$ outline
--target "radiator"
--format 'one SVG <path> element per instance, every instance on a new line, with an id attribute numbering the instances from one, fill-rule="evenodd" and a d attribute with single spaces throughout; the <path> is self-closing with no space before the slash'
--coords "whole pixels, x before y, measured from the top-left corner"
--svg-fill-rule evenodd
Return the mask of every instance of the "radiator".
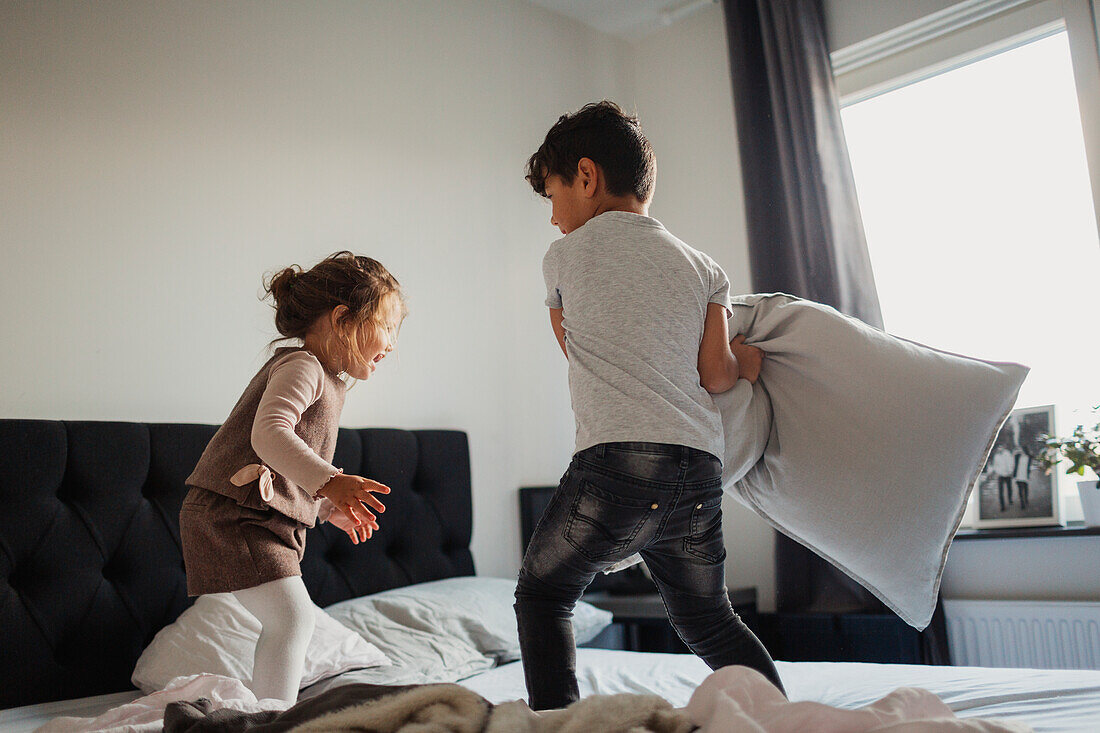
<path id="1" fill-rule="evenodd" d="M 952 664 L 962 666 L 1011 667 L 1054 669 L 1100 669 L 1100 602 L 1018 601 L 977 601 L 944 599 L 944 607 Z"/>

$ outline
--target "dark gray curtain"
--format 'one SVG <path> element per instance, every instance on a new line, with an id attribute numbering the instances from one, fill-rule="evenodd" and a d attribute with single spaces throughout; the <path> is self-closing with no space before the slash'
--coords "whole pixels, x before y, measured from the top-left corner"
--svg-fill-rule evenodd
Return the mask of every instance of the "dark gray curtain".
<path id="1" fill-rule="evenodd" d="M 820 0 L 724 0 L 736 119 L 739 139 L 753 291 L 782 292 L 821 302 L 876 327 L 883 326 L 842 125 L 825 34 L 824 14 Z M 777 534 L 776 561 L 778 611 L 875 612 L 887 610 L 875 597 L 830 564 L 784 535 Z M 942 663 L 943 639 L 924 637 L 926 662 Z M 943 620 L 941 612 L 931 628 Z"/>
<path id="2" fill-rule="evenodd" d="M 820 2 L 816 0 L 724 0 L 748 224 L 753 286 L 757 292 L 779 291 L 825 303 L 878 328 L 883 327 L 833 81 Z"/>
<path id="3" fill-rule="evenodd" d="M 819 0 L 724 0 L 748 229 L 752 285 L 755 292 L 783 292 L 827 304 L 878 328 L 883 327 L 833 81 L 824 28 L 823 12 Z M 780 533 L 776 546 L 777 606 L 779 611 L 879 611 L 880 604 L 871 594 L 810 551 Z"/>

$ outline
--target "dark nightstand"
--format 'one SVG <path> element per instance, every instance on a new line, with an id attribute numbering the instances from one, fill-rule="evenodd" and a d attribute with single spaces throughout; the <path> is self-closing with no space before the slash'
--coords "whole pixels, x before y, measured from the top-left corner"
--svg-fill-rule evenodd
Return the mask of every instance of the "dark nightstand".
<path id="1" fill-rule="evenodd" d="M 927 663 L 921 642 L 920 633 L 892 614 L 766 613 L 759 616 L 757 635 L 776 659 L 787 661 L 838 661 L 917 664 Z"/>
<path id="2" fill-rule="evenodd" d="M 603 591 L 597 591 L 584 594 L 582 600 L 614 614 L 613 625 L 622 628 L 621 641 L 622 648 L 631 651 L 690 653 L 671 626 L 661 597 L 656 593 L 629 595 L 613 594 Z M 731 605 L 746 624 L 755 631 L 758 618 L 755 587 L 728 589 Z"/>

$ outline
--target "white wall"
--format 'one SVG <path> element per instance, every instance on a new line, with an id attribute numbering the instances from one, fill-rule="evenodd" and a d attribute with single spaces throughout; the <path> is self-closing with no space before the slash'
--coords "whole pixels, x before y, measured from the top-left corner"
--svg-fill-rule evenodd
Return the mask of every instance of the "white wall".
<path id="1" fill-rule="evenodd" d="M 262 273 L 290 263 L 308 264 L 343 247 L 376 257 L 392 270 L 407 290 L 410 310 L 395 357 L 349 394 L 342 422 L 348 426 L 448 427 L 470 432 L 475 515 L 473 551 L 481 573 L 514 577 L 519 561 L 517 486 L 556 482 L 569 459 L 574 435 L 564 367 L 542 307 L 541 255 L 554 236 L 547 205 L 523 182 L 523 165 L 559 114 L 594 99 L 630 97 L 624 44 L 520 0 L 289 3 L 104 1 L 93 3 L 0 3 L 0 294 L 0 416 L 11 417 L 220 423 L 259 364 L 274 333 L 269 307 L 258 300 Z"/>
<path id="2" fill-rule="evenodd" d="M 644 39 L 634 46 L 638 111 L 645 132 L 654 147 L 658 162 L 657 184 L 651 213 L 679 238 L 714 257 L 729 275 L 733 293 L 751 292 L 743 194 L 724 19 L 720 5 L 707 6 L 677 24 Z M 774 610 L 774 535 L 772 529 L 748 509 L 728 498 L 724 505 L 724 531 L 727 548 L 727 584 L 731 586 L 756 586 L 760 610 Z"/>
<path id="3" fill-rule="evenodd" d="M 1074 537 L 1036 537 L 1009 539 L 955 541 L 951 547 L 941 586 L 944 598 L 1032 600 L 1100 600 L 1100 536 L 1078 536 Z"/>
<path id="4" fill-rule="evenodd" d="M 631 46 L 518 0 L 409 0 L 401 3 L 0 3 L 0 342 L 0 417 L 220 422 L 263 357 L 272 329 L 269 309 L 257 299 L 261 273 L 291 262 L 308 264 L 341 247 L 372 254 L 390 267 L 408 290 L 411 311 L 396 356 L 349 395 L 343 423 L 350 426 L 453 427 L 470 432 L 475 512 L 474 554 L 482 574 L 512 576 L 519 562 L 516 487 L 557 482 L 574 443 L 563 360 L 550 335 L 541 293 L 540 256 L 554 236 L 546 204 L 525 187 L 521 167 L 558 114 L 605 96 L 636 107 L 658 154 L 659 175 L 652 213 L 685 241 L 713 255 L 729 273 L 735 291 L 750 291 L 741 181 L 722 13 L 716 4 Z M 960 542 L 952 550 L 943 588 L 949 597 L 1095 593 L 1095 538 Z M 726 502 L 729 584 L 757 586 L 762 610 L 774 609 L 773 532 L 746 509 Z"/>

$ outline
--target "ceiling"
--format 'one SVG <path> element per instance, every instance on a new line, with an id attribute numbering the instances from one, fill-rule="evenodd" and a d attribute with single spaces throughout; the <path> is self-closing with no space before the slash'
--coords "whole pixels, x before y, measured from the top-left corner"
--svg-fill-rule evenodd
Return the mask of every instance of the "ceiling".
<path id="1" fill-rule="evenodd" d="M 571 18 L 597 30 L 631 40 L 637 40 L 655 31 L 673 24 L 702 8 L 714 4 L 718 0 L 529 0 L 531 3 Z"/>

